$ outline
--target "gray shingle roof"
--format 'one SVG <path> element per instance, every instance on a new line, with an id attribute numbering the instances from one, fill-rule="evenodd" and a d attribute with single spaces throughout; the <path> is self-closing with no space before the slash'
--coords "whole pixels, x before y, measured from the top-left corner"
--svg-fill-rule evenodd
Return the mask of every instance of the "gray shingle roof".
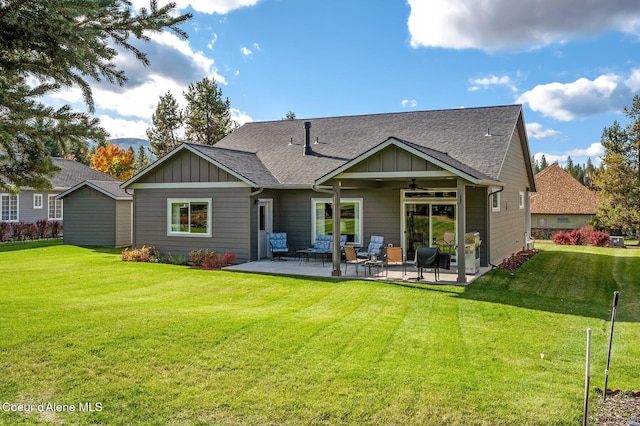
<path id="1" fill-rule="evenodd" d="M 112 180 L 86 180 L 77 184 L 60 194 L 59 194 L 57 198 L 63 198 L 72 193 L 85 186 L 91 187 L 99 191 L 107 196 L 116 200 L 131 200 L 134 198 L 120 187 L 121 181 L 114 179 Z"/>
<path id="2" fill-rule="evenodd" d="M 54 164 L 62 169 L 54 175 L 50 180 L 56 189 L 67 189 L 83 181 L 87 180 L 110 181 L 121 182 L 105 173 L 94 170 L 87 166 L 75 161 L 56 157 L 52 159 Z"/>
<path id="3" fill-rule="evenodd" d="M 278 184 L 278 182 L 261 161 L 255 153 L 248 152 L 231 149 L 225 149 L 215 146 L 210 146 L 195 144 L 185 144 L 229 169 L 248 180 L 259 186 L 273 186 Z"/>
<path id="4" fill-rule="evenodd" d="M 404 141 L 422 150 L 429 155 L 439 155 L 442 160 L 470 175 L 498 181 L 505 154 L 521 113 L 521 105 L 505 106 L 410 112 L 247 123 L 216 144 L 215 158 L 213 150 L 210 155 L 218 161 L 240 162 L 245 174 L 253 170 L 255 182 L 261 186 L 267 186 L 272 179 L 284 185 L 308 185 L 354 158 L 362 154 L 391 137 Z M 220 160 L 224 154 L 221 148 L 253 154 L 256 160 L 245 161 L 231 158 Z M 303 156 L 305 120 L 311 122 L 312 155 Z M 259 163 L 263 167 L 256 168 Z"/>

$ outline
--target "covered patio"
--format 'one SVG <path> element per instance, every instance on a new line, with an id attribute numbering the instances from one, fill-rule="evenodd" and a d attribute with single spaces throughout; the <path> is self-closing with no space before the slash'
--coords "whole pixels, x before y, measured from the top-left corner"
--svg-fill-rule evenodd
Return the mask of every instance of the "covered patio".
<path id="1" fill-rule="evenodd" d="M 490 270 L 490 267 L 482 267 L 475 275 L 466 275 L 466 283 L 458 283 L 458 272 L 440 269 L 439 278 L 436 282 L 433 270 L 427 268 L 423 272 L 423 279 L 417 282 L 418 271 L 412 263 L 407 263 L 405 275 L 401 266 L 391 266 L 387 277 L 385 268 L 377 269 L 373 267 L 370 274 L 368 267 L 361 263 L 358 267 L 358 276 L 354 265 L 348 265 L 345 272 L 345 263 L 341 263 L 342 275 L 338 276 L 333 276 L 331 262 L 323 262 L 319 259 L 301 263 L 297 258 L 290 257 L 285 261 L 277 261 L 263 260 L 244 263 L 225 267 L 224 271 L 230 271 L 300 276 L 323 278 L 370 280 L 374 281 L 416 283 L 446 285 L 468 285 Z"/>

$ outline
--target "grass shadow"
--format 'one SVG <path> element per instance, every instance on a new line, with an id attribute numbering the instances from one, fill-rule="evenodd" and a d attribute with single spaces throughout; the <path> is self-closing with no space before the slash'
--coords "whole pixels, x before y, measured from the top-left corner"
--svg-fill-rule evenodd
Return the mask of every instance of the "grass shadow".
<path id="1" fill-rule="evenodd" d="M 39 240 L 34 241 L 12 242 L 6 242 L 0 243 L 0 252 L 11 252 L 23 250 L 28 250 L 36 248 L 44 248 L 54 246 L 58 246 L 63 244 L 62 238 L 57 238 L 53 239 Z"/>
<path id="2" fill-rule="evenodd" d="M 640 322 L 640 257 L 621 249 L 607 249 L 593 250 L 579 249 L 542 251 L 524 264 L 520 269 L 513 273 L 497 269 L 489 272 L 464 289 L 458 297 L 466 299 L 517 306 L 522 308 L 595 318 L 606 320 L 610 319 L 614 291 L 620 292 L 620 302 L 617 309 L 617 321 Z"/>

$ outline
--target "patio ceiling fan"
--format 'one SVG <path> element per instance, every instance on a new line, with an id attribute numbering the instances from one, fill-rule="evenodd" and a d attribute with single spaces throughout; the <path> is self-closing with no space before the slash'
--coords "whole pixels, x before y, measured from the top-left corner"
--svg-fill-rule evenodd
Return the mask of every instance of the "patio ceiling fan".
<path id="1" fill-rule="evenodd" d="M 393 188 L 397 190 L 399 189 L 418 190 L 428 190 L 428 188 L 424 188 L 419 186 L 416 182 L 416 179 L 412 177 L 411 182 L 407 187 L 399 188 Z"/>

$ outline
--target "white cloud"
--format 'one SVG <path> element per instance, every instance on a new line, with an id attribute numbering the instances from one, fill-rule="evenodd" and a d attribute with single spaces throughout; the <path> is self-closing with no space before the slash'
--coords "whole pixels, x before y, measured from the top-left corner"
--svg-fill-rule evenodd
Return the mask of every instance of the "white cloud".
<path id="1" fill-rule="evenodd" d="M 572 156 L 581 156 L 597 158 L 604 156 L 604 148 L 600 142 L 596 142 L 591 144 L 588 148 L 584 149 L 576 149 L 569 152 L 568 154 Z"/>
<path id="2" fill-rule="evenodd" d="M 401 104 L 403 108 L 413 108 L 417 107 L 418 103 L 417 100 L 413 99 L 413 100 L 406 99 L 401 101 Z"/>
<path id="3" fill-rule="evenodd" d="M 207 48 L 211 50 L 213 50 L 218 37 L 217 34 L 214 33 L 210 42 L 207 44 Z"/>
<path id="4" fill-rule="evenodd" d="M 609 30 L 620 30 L 630 33 L 637 33 L 640 28 L 640 2 L 633 0 L 612 0 L 604 1 L 564 0 L 559 2 L 532 0 L 480 0 L 408 0 L 411 9 L 408 24 L 412 47 L 438 47 L 459 49 L 472 48 L 490 51 L 506 49 L 530 49 L 581 37 L 603 33 Z"/>
<path id="5" fill-rule="evenodd" d="M 544 115 L 562 121 L 568 121 L 601 113 L 619 112 L 633 95 L 633 88 L 628 85 L 630 81 L 640 80 L 637 71 L 633 71 L 632 78 L 626 81 L 620 76 L 612 74 L 602 75 L 593 80 L 582 78 L 570 83 L 562 83 L 554 82 L 537 86 L 521 95 L 518 99 L 518 103 L 528 104 L 531 109 Z"/>
<path id="6" fill-rule="evenodd" d="M 242 54 L 245 56 L 251 56 L 253 52 L 247 48 L 245 47 L 243 47 L 240 49 Z"/>
<path id="7" fill-rule="evenodd" d="M 469 89 L 469 91 L 476 91 L 482 89 L 487 89 L 493 86 L 504 86 L 510 88 L 513 92 L 517 91 L 516 86 L 512 82 L 509 76 L 503 76 L 489 75 L 491 76 L 481 78 L 473 79 L 468 80 L 472 85 Z"/>
<path id="8" fill-rule="evenodd" d="M 148 123 L 144 120 L 132 120 L 113 118 L 107 115 L 101 115 L 99 118 L 102 126 L 109 132 L 111 138 L 135 138 L 146 139 L 146 130 L 150 127 L 150 123 Z"/>
<path id="9" fill-rule="evenodd" d="M 243 7 L 252 6 L 258 3 L 258 0 L 175 0 L 177 7 L 181 10 L 187 9 L 190 5 L 195 11 L 208 14 L 225 14 L 229 12 Z M 148 10 L 149 0 L 133 0 L 132 2 L 135 9 L 139 9 L 145 6 Z M 167 2 L 160 2 L 160 5 L 162 5 Z"/>
<path id="10" fill-rule="evenodd" d="M 254 122 L 253 118 L 249 116 L 246 112 L 243 112 L 235 108 L 230 108 L 231 115 L 233 120 L 235 121 L 240 125 L 242 125 L 249 122 Z"/>
<path id="11" fill-rule="evenodd" d="M 558 162 L 559 164 L 563 164 L 566 163 L 567 159 L 567 155 L 557 155 L 546 153 L 539 152 L 539 153 L 534 154 L 534 159 L 539 162 L 541 162 L 542 156 L 544 156 L 548 164 L 553 164 L 551 163 Z"/>
<path id="12" fill-rule="evenodd" d="M 535 122 L 526 124 L 529 139 L 538 139 L 553 138 L 559 136 L 560 132 L 552 129 L 546 128 L 542 124 Z"/>

